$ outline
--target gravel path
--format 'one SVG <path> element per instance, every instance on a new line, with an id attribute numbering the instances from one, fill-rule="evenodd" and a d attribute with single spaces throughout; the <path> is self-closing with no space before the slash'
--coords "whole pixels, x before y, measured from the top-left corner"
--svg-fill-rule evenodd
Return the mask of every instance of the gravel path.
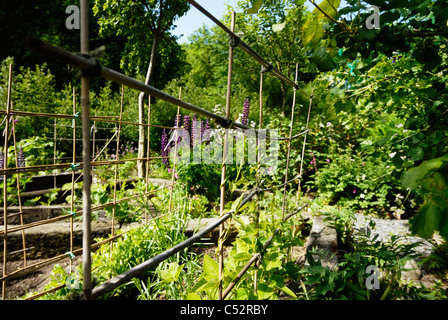
<path id="1" fill-rule="evenodd" d="M 378 239 L 384 242 L 386 242 L 390 239 L 391 235 L 399 235 L 404 236 L 403 243 L 408 243 L 421 242 L 421 244 L 415 248 L 417 252 L 423 256 L 428 256 L 432 251 L 434 247 L 429 242 L 422 238 L 411 235 L 409 228 L 409 220 L 399 220 L 383 219 L 367 217 L 361 214 L 356 214 L 355 228 L 364 228 L 368 225 L 370 220 L 373 220 L 376 224 L 374 229 L 372 229 L 372 234 L 379 234 Z"/>

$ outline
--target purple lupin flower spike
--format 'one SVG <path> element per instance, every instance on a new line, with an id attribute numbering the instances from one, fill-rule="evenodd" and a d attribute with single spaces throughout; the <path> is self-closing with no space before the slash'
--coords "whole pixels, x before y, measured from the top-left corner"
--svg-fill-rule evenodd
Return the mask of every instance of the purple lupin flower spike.
<path id="1" fill-rule="evenodd" d="M 163 157 L 167 157 L 169 153 L 168 144 L 168 136 L 166 132 L 166 129 L 163 129 L 162 135 L 161 138 L 161 156 Z M 167 169 L 168 167 L 169 169 L 169 162 L 167 158 L 163 158 L 162 161 Z"/>
<path id="2" fill-rule="evenodd" d="M 210 120 L 211 119 L 207 118 L 204 125 L 202 129 L 201 135 L 202 137 L 202 141 L 205 141 L 207 145 L 208 144 L 210 139 L 210 128 L 211 128 L 210 124 Z"/>
<path id="3" fill-rule="evenodd" d="M 189 115 L 185 115 L 184 117 L 184 121 L 183 125 L 184 129 L 188 132 L 190 131 L 190 117 Z"/>
<path id="4" fill-rule="evenodd" d="M 250 107 L 249 100 L 245 98 L 243 108 L 243 113 L 241 123 L 244 125 L 248 125 L 248 119 Z"/>

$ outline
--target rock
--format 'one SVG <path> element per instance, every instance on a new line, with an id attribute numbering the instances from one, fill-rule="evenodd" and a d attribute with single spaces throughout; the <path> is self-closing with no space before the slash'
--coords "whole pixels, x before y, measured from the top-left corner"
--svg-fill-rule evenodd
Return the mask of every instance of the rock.
<path id="1" fill-rule="evenodd" d="M 330 267 L 332 269 L 336 267 L 338 262 L 338 258 L 337 255 L 338 251 L 337 242 L 337 233 L 335 229 L 327 224 L 322 216 L 315 216 L 313 220 L 313 225 L 310 234 L 308 238 L 307 251 L 311 250 L 313 248 L 317 248 L 323 251 L 321 257 L 320 255 L 322 265 Z M 315 260 L 319 258 L 317 255 L 313 255 Z"/>
<path id="2" fill-rule="evenodd" d="M 405 263 L 404 267 L 404 271 L 402 271 L 402 275 L 404 279 L 411 280 L 420 280 L 422 276 L 422 272 L 419 268 L 415 260 L 414 259 L 410 259 Z"/>

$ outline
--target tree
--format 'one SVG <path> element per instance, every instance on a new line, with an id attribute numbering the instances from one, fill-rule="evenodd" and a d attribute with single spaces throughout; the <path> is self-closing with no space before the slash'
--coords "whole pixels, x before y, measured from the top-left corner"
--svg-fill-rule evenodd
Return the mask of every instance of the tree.
<path id="1" fill-rule="evenodd" d="M 448 34 L 448 11 L 446 1 L 436 0 L 419 1 L 415 0 L 368 0 L 364 1 L 348 0 L 349 6 L 338 10 L 339 0 L 324 0 L 318 4 L 310 0 L 315 5 L 313 22 L 305 25 L 303 29 L 306 42 L 312 49 L 321 44 L 328 53 L 323 61 L 334 65 L 332 74 L 326 76 L 332 83 L 327 89 L 340 92 L 343 85 L 345 91 L 334 105 L 338 110 L 351 109 L 365 113 L 374 121 L 386 114 L 392 115 L 402 122 L 390 127 L 384 127 L 379 120 L 377 124 L 385 129 L 364 139 L 361 143 L 364 149 L 371 147 L 377 152 L 382 151 L 390 156 L 397 174 L 403 186 L 412 192 L 422 195 L 424 201 L 418 213 L 411 221 L 411 230 L 417 234 L 426 237 L 438 230 L 443 237 L 448 238 L 448 182 L 446 178 L 448 163 L 447 133 L 448 123 L 448 111 L 445 106 L 448 100 L 447 71 L 447 58 L 448 52 L 445 39 Z M 379 9 L 380 19 L 378 28 L 369 28 L 367 22 L 371 14 L 368 9 L 374 6 Z M 338 66 L 340 73 L 336 72 Z"/>
<path id="2" fill-rule="evenodd" d="M 40 38 L 58 47 L 74 52 L 79 52 L 80 42 L 80 31 L 75 29 L 67 29 L 65 22 L 69 15 L 65 11 L 68 6 L 74 4 L 73 0 L 53 1 L 43 1 L 25 0 L 15 3 L 4 0 L 0 0 L 1 4 L 0 19 L 0 57 L 1 61 L 8 57 L 14 57 L 14 64 L 15 72 L 19 71 L 19 67 L 32 68 L 45 63 L 57 80 L 56 84 L 58 89 L 62 89 L 65 84 L 72 82 L 74 74 L 68 71 L 67 65 L 55 60 L 50 60 L 45 56 L 31 52 L 25 45 L 25 41 L 28 36 Z M 107 47 L 107 55 L 100 59 L 102 63 L 114 69 L 119 69 L 122 50 L 115 44 L 123 42 L 123 38 L 115 35 L 100 36 L 98 24 L 94 16 L 90 15 L 89 23 L 90 45 L 92 50 L 106 43 Z M 91 89 L 98 93 L 100 87 L 105 84 L 105 80 L 99 79 L 92 84 Z"/>
<path id="3" fill-rule="evenodd" d="M 108 33 L 114 32 L 118 35 L 126 36 L 127 40 L 126 47 L 130 55 L 123 58 L 122 62 L 128 63 L 124 67 L 129 70 L 134 67 L 136 72 L 141 75 L 141 64 L 138 60 L 142 58 L 141 52 L 147 52 L 148 46 L 143 44 L 152 43 L 151 45 L 144 84 L 149 84 L 153 81 L 156 59 L 158 52 L 158 47 L 163 37 L 174 25 L 175 20 L 185 14 L 189 8 L 189 4 L 184 0 L 132 0 L 124 3 L 118 0 L 95 0 L 94 11 L 95 15 L 99 16 L 100 32 Z M 139 158 L 145 158 L 145 127 L 141 126 L 139 130 Z M 139 122 L 143 124 L 145 120 L 144 93 L 140 93 L 138 102 Z M 144 177 L 145 172 L 143 161 L 138 161 L 138 168 L 139 177 Z"/>
<path id="4" fill-rule="evenodd" d="M 253 1 L 252 4 L 247 1 L 239 1 L 239 5 L 245 12 L 238 15 L 237 24 L 237 30 L 241 30 L 244 34 L 243 37 L 244 41 L 251 45 L 257 52 L 267 60 L 272 62 L 274 66 L 286 76 L 294 79 L 295 67 L 298 63 L 302 78 L 300 80 L 310 81 L 304 74 L 309 72 L 309 63 L 305 56 L 307 51 L 302 44 L 301 37 L 301 28 L 307 18 L 307 14 L 303 6 L 304 0 L 281 0 L 279 1 Z M 289 85 L 280 80 L 277 85 L 280 86 L 281 98 L 281 111 L 283 116 L 286 116 L 287 101 Z"/>

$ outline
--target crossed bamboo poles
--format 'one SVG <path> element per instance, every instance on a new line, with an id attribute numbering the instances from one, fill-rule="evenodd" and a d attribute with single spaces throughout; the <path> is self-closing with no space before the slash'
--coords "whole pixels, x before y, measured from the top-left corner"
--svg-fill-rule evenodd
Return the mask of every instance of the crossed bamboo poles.
<path id="1" fill-rule="evenodd" d="M 89 161 L 90 153 L 85 150 L 91 141 L 87 141 L 90 120 L 120 123 L 142 126 L 152 127 L 164 127 L 151 124 L 149 114 L 147 124 L 123 122 L 120 111 L 120 117 L 95 117 L 89 115 L 89 102 L 88 98 L 89 84 L 89 77 L 99 76 L 171 103 L 179 107 L 213 119 L 218 124 L 225 128 L 251 129 L 248 126 L 230 121 L 230 106 L 233 60 L 233 52 L 235 48 L 239 47 L 262 65 L 262 70 L 260 76 L 260 112 L 259 129 L 262 129 L 262 95 L 263 73 L 269 73 L 290 85 L 294 88 L 294 95 L 289 137 L 277 139 L 288 141 L 287 164 L 286 172 L 288 172 L 291 141 L 296 138 L 304 136 L 300 171 L 300 175 L 288 181 L 288 174 L 285 175 L 285 183 L 277 187 L 284 187 L 282 214 L 283 221 L 293 215 L 285 215 L 286 185 L 301 178 L 304 152 L 313 97 L 300 89 L 296 83 L 285 76 L 257 53 L 234 33 L 235 23 L 235 13 L 233 13 L 231 29 L 230 30 L 194 1 L 187 0 L 194 6 L 208 17 L 230 35 L 227 96 L 226 101 L 226 118 L 169 95 L 153 87 L 142 83 L 99 64 L 96 60 L 73 54 L 37 39 L 29 38 L 26 43 L 32 50 L 46 54 L 48 58 L 53 58 L 71 65 L 83 71 L 81 99 L 82 112 L 83 150 L 83 162 L 79 163 L 46 165 L 40 168 L 34 167 L 1 169 L 0 174 L 4 175 L 6 181 L 7 175 L 36 171 L 40 169 L 67 169 L 77 165 L 86 172 L 90 172 L 90 167 L 114 164 L 116 169 L 118 164 L 128 161 L 159 159 L 164 157 L 150 157 L 149 152 L 146 158 L 122 160 L 106 161 Z M 115 195 L 113 201 L 103 205 L 91 207 L 90 200 L 86 200 L 90 195 L 90 175 L 83 176 L 88 181 L 83 186 L 84 198 L 83 209 L 75 214 L 71 213 L 56 219 L 72 218 L 79 213 L 83 213 L 83 246 L 81 250 L 83 254 L 83 270 L 84 280 L 83 284 L 84 298 L 89 299 L 94 298 L 112 290 L 122 284 L 124 280 L 135 276 L 156 265 L 191 244 L 211 230 L 219 226 L 220 230 L 219 243 L 219 284 L 218 299 L 224 299 L 233 287 L 253 263 L 261 259 L 262 251 L 252 257 L 237 277 L 224 292 L 222 287 L 223 271 L 223 238 L 224 234 L 223 223 L 236 212 L 224 212 L 224 199 L 226 175 L 227 133 L 224 139 L 224 151 L 220 189 L 221 193 L 220 214 L 218 221 L 181 243 L 159 255 L 92 289 L 91 278 L 90 253 L 92 249 L 90 241 L 90 212 L 110 205 L 115 207 L 118 203 L 132 198 L 117 200 Z M 298 89 L 310 97 L 310 104 L 305 131 L 296 135 L 292 135 L 295 101 L 295 94 Z M 4 201 L 4 270 L 2 280 L 4 289 L 6 280 L 16 277 L 18 273 L 8 275 L 6 271 L 6 253 L 7 233 L 11 232 L 7 227 L 7 201 Z M 29 114 L 12 110 L 8 104 L 7 110 L 0 112 L 8 118 L 12 115 L 44 117 L 56 117 L 73 119 L 73 115 L 64 115 L 37 113 Z M 82 15 L 81 24 L 81 51 L 88 55 L 88 46 L 87 17 Z M 260 189 L 261 183 L 258 173 L 257 178 L 257 185 L 242 202 L 248 202 L 258 193 L 268 189 Z M 273 238 L 280 230 L 277 230 L 265 244 L 264 250 L 270 244 Z M 30 225 L 20 225 L 12 231 L 24 230 Z M 81 8 L 87 8 L 87 1 L 81 0 Z M 56 259 L 62 259 L 68 256 L 64 255 Z M 111 241 L 115 239 L 118 235 L 111 237 Z M 303 205 L 296 213 L 307 205 Z M 9 129 L 7 120 L 6 131 Z M 7 146 L 7 137 L 4 144 Z"/>

